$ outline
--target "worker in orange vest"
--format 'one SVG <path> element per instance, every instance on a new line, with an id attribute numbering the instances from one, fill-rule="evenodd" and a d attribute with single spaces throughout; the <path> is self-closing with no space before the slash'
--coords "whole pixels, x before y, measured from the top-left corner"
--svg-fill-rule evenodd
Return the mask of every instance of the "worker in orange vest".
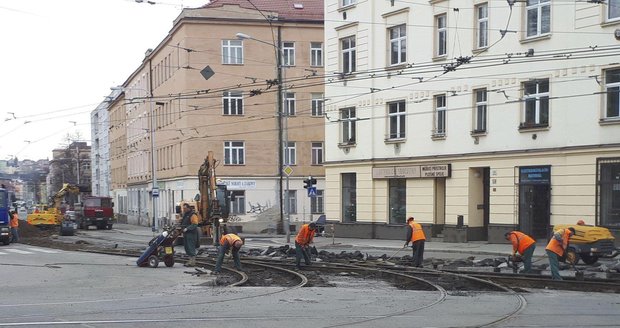
<path id="1" fill-rule="evenodd" d="M 15 243 L 19 241 L 19 235 L 18 231 L 19 223 L 19 219 L 18 215 L 16 211 L 11 211 L 11 215 L 10 226 L 12 237 L 11 242 Z"/>
<path id="2" fill-rule="evenodd" d="M 227 252 L 232 249 L 232 254 L 234 262 L 235 267 L 237 270 L 241 270 L 241 265 L 239 257 L 239 251 L 243 244 L 243 240 L 236 234 L 230 233 L 231 234 L 226 234 L 221 237 L 218 252 L 218 257 L 215 268 L 214 273 L 220 273 L 224 257 Z"/>
<path id="3" fill-rule="evenodd" d="M 312 223 L 302 225 L 300 230 L 295 239 L 296 259 L 295 265 L 297 269 L 301 269 L 300 264 L 302 256 L 303 256 L 306 265 L 309 266 L 311 262 L 309 251 L 309 244 L 312 243 L 316 230 L 316 225 L 313 221 Z"/>
<path id="4" fill-rule="evenodd" d="M 569 243 L 570 237 L 575 234 L 575 230 L 572 226 L 568 228 L 565 228 L 555 231 L 548 244 L 546 248 L 546 252 L 549 258 L 550 268 L 553 280 L 562 280 L 562 279 L 559 273 L 559 258 L 563 256 L 566 250 Z"/>
<path id="5" fill-rule="evenodd" d="M 505 238 L 512 243 L 513 249 L 512 253 L 513 259 L 517 253 L 522 257 L 524 265 L 523 273 L 531 273 L 531 267 L 533 254 L 535 250 L 536 245 L 536 241 L 531 237 L 519 231 L 513 231 L 505 233 Z"/>
<path id="6" fill-rule="evenodd" d="M 413 254 L 412 266 L 417 267 L 423 267 L 423 257 L 425 242 L 426 238 L 422 226 L 418 223 L 414 221 L 414 217 L 409 217 L 407 220 L 407 233 L 406 242 L 404 246 L 406 248 L 411 241 Z"/>

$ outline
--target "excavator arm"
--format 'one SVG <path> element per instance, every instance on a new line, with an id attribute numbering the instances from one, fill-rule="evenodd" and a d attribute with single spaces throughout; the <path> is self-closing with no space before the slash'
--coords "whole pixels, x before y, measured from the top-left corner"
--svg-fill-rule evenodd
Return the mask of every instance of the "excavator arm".
<path id="1" fill-rule="evenodd" d="M 64 199 L 65 195 L 69 193 L 73 194 L 77 194 L 81 191 L 80 190 L 78 186 L 66 183 L 65 183 L 61 189 L 52 197 L 52 201 L 50 205 L 51 207 L 56 208 L 58 209 Z"/>

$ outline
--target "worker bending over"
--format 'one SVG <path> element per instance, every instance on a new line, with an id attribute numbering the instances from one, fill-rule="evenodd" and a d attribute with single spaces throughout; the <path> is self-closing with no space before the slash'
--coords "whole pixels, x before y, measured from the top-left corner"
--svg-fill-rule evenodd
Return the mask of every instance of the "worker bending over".
<path id="1" fill-rule="evenodd" d="M 559 257 L 563 257 L 569 243 L 570 237 L 575 234 L 575 230 L 572 226 L 568 228 L 565 228 L 555 231 L 548 244 L 546 248 L 546 252 L 549 258 L 550 268 L 553 280 L 562 280 L 562 279 L 559 273 Z"/>
<path id="2" fill-rule="evenodd" d="M 412 245 L 412 267 L 423 267 L 423 258 L 425 243 L 426 238 L 422 227 L 420 224 L 414 221 L 414 217 L 409 217 L 407 220 L 407 233 L 406 242 L 404 246 L 406 248 L 411 241 Z"/>
<path id="3" fill-rule="evenodd" d="M 532 258 L 535 250 L 536 245 L 536 241 L 531 237 L 519 231 L 512 231 L 505 234 L 505 238 L 512 243 L 513 249 L 512 254 L 513 260 L 517 253 L 521 256 L 524 264 L 524 268 L 523 273 L 530 273 L 531 271 Z"/>
<path id="4" fill-rule="evenodd" d="M 295 239 L 296 259 L 295 265 L 297 269 L 301 269 L 300 264 L 302 256 L 303 255 L 305 263 L 308 267 L 311 263 L 309 251 L 309 244 L 312 243 L 316 230 L 316 225 L 313 221 L 312 223 L 302 225 L 300 230 Z"/>
<path id="5" fill-rule="evenodd" d="M 234 262 L 235 267 L 237 270 L 241 270 L 241 265 L 239 255 L 239 251 L 243 244 L 243 241 L 238 235 L 231 233 L 221 236 L 220 243 L 218 251 L 218 257 L 215 268 L 214 273 L 220 273 L 224 257 L 227 252 L 232 249 L 232 254 Z"/>

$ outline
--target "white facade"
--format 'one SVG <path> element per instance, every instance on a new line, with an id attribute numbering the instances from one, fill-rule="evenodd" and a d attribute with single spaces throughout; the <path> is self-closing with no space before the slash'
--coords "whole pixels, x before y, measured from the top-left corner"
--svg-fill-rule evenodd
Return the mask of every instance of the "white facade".
<path id="1" fill-rule="evenodd" d="M 110 100 L 118 95 L 119 91 L 113 91 L 106 100 L 100 103 L 91 113 L 91 138 L 92 142 L 91 151 L 91 172 L 92 176 L 91 183 L 92 195 L 97 196 L 111 196 L 110 153 L 109 132 L 110 122 L 108 112 Z"/>
<path id="2" fill-rule="evenodd" d="M 620 115 L 618 110 L 620 45 L 613 32 L 620 27 L 620 14 L 599 3 L 519 2 L 510 7 L 508 3 L 476 1 L 415 1 L 361 1 L 342 8 L 342 1 L 327 4 L 325 17 L 326 49 L 326 161 L 326 215 L 342 222 L 403 224 L 405 216 L 413 215 L 423 223 L 440 228 L 460 226 L 458 216 L 462 215 L 469 239 L 489 239 L 494 226 L 511 229 L 516 227 L 541 237 L 547 234 L 550 226 L 559 223 L 573 223 L 582 217 L 588 223 L 620 228 L 620 212 L 614 199 L 620 200 L 620 177 L 615 177 L 620 156 Z M 439 177 L 424 177 L 419 168 L 446 165 L 450 172 L 440 170 Z M 432 233 L 441 237 L 441 229 Z"/>

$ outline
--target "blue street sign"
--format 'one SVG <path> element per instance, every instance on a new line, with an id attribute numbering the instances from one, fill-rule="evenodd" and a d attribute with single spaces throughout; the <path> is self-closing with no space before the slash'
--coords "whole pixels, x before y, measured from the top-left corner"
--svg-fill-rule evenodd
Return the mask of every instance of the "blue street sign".
<path id="1" fill-rule="evenodd" d="M 316 187 L 311 187 L 307 189 L 308 191 L 308 197 L 316 197 L 317 195 L 317 191 Z"/>
<path id="2" fill-rule="evenodd" d="M 159 189 L 160 188 L 156 187 L 152 189 L 152 197 L 159 197 Z"/>

